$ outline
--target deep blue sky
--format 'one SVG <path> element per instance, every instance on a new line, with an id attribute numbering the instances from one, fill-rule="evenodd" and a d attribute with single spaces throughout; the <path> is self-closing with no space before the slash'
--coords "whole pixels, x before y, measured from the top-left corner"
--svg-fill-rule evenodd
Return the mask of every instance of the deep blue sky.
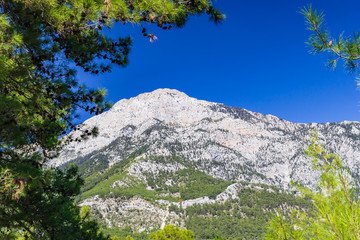
<path id="1" fill-rule="evenodd" d="M 227 105 L 245 108 L 249 110 L 274 115 L 293 122 L 331 122 L 347 120 L 360 121 L 360 93 L 357 89 L 355 77 L 345 74 L 340 66 L 336 72 L 328 70 L 325 66 L 326 55 L 309 55 L 309 49 L 305 43 L 310 33 L 306 28 L 303 16 L 299 14 L 300 8 L 312 3 L 315 8 L 325 12 L 328 26 L 331 32 L 335 36 L 342 32 L 347 36 L 360 29 L 359 1 L 306 0 L 247 0 L 218 0 L 214 5 L 228 16 L 224 23 L 218 26 L 208 21 L 207 16 L 192 17 L 184 28 L 165 31 L 155 28 L 147 28 L 160 39 L 153 43 L 141 35 L 141 27 L 134 25 L 116 25 L 109 34 L 113 36 L 133 36 L 134 42 L 130 57 L 130 63 L 126 68 L 114 67 L 111 73 L 95 76 L 79 72 L 78 77 L 90 87 L 103 87 L 108 89 L 108 99 L 115 103 L 120 99 L 133 97 L 144 92 L 149 92 L 159 88 L 173 88 L 184 92 L 189 96 L 204 100 L 223 103 Z"/>

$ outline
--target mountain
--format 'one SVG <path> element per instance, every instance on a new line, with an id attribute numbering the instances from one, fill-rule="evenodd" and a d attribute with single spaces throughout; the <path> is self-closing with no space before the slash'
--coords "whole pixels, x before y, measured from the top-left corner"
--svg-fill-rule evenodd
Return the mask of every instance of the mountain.
<path id="1" fill-rule="evenodd" d="M 316 187 L 318 174 L 312 170 L 303 150 L 308 146 L 309 133 L 310 129 L 316 129 L 323 144 L 330 150 L 338 153 L 345 163 L 357 177 L 359 173 L 360 151 L 360 123 L 347 121 L 336 123 L 294 123 L 272 116 L 254 112 L 241 108 L 229 107 L 223 104 L 198 100 L 176 90 L 168 89 L 159 89 L 149 93 L 145 93 L 133 98 L 120 100 L 109 111 L 85 121 L 79 128 L 90 129 L 96 126 L 99 130 L 99 136 L 79 142 L 72 142 L 64 147 L 57 158 L 52 161 L 53 166 L 66 166 L 71 163 L 79 165 L 86 182 L 79 200 L 81 205 L 91 205 L 94 212 L 94 216 L 102 220 L 108 227 L 119 228 L 130 226 L 136 231 L 141 231 L 155 229 L 166 223 L 176 223 L 186 227 L 192 221 L 195 225 L 201 221 L 191 220 L 189 207 L 213 206 L 230 204 L 232 211 L 245 195 L 240 194 L 259 194 L 263 197 L 272 194 L 279 200 L 277 207 L 283 206 L 289 196 L 285 196 L 291 180 L 301 183 L 312 188 Z M 83 133 L 79 129 L 70 134 L 77 137 Z M 299 206 L 305 203 L 295 203 Z"/>

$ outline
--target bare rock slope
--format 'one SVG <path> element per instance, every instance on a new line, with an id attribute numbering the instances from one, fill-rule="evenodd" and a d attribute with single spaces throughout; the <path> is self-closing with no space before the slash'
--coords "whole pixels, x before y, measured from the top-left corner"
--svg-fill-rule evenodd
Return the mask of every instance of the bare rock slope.
<path id="1" fill-rule="evenodd" d="M 358 176 L 360 169 L 360 122 L 355 122 L 299 124 L 280 119 L 271 115 L 265 115 L 240 108 L 229 107 L 222 104 L 198 100 L 176 90 L 166 89 L 159 89 L 150 93 L 145 93 L 130 99 L 124 99 L 115 104 L 109 111 L 85 121 L 82 125 L 82 129 L 98 127 L 100 133 L 98 137 L 67 145 L 60 153 L 59 157 L 53 160 L 52 165 L 62 166 L 72 163 L 78 164 L 86 181 L 80 199 L 80 204 L 91 206 L 94 217 L 99 219 L 108 227 L 122 228 L 129 226 L 138 231 L 157 229 L 169 223 L 173 223 L 192 228 L 190 212 L 205 204 L 233 204 L 231 209 L 235 209 L 243 203 L 241 199 L 247 197 L 246 193 L 249 188 L 267 192 L 264 196 L 271 194 L 272 201 L 288 189 L 291 179 L 311 187 L 316 187 L 318 174 L 312 170 L 309 162 L 303 151 L 308 146 L 309 130 L 316 129 L 325 146 L 332 151 L 337 152 L 354 174 Z M 242 220 L 250 219 L 245 210 L 239 215 Z M 278 200 L 278 207 L 283 207 L 286 202 Z M 209 218 L 210 214 L 205 214 L 203 218 Z M 76 136 L 82 132 L 72 132 Z M 241 205 L 240 211 L 247 208 Z M 234 211 L 230 216 L 236 216 Z"/>
<path id="2" fill-rule="evenodd" d="M 308 135 L 311 128 L 317 129 L 324 143 L 330 150 L 338 152 L 341 157 L 354 173 L 359 174 L 360 148 L 360 122 L 348 122 L 319 124 L 315 123 L 308 124 L 294 123 L 269 115 L 265 115 L 240 108 L 229 107 L 222 104 L 198 100 L 176 90 L 168 89 L 159 89 L 149 93 L 145 93 L 130 99 L 124 99 L 118 102 L 108 111 L 98 116 L 93 117 L 84 122 L 84 127 L 98 126 L 100 132 L 99 136 L 79 143 L 72 143 L 64 148 L 59 157 L 52 163 L 57 166 L 74 160 L 89 161 L 98 161 L 101 156 L 107 167 L 111 166 L 127 158 L 130 154 L 145 148 L 136 159 L 147 159 L 147 161 L 134 162 L 129 170 L 131 174 L 140 177 L 143 171 L 155 173 L 160 170 L 175 171 L 184 168 L 189 165 L 216 178 L 231 180 L 265 183 L 281 187 L 286 189 L 291 179 L 312 186 L 316 181 L 317 175 L 312 170 L 304 154 L 304 150 L 308 144 Z M 162 162 L 150 161 L 155 156 L 169 157 L 176 156 L 181 158 L 183 162 Z"/>

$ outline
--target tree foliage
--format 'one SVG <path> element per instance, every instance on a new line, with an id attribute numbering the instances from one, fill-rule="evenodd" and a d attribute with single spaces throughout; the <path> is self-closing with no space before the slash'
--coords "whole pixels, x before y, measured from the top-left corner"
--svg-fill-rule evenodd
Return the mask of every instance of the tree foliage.
<path id="1" fill-rule="evenodd" d="M 281 213 L 274 216 L 270 223 L 264 239 L 334 239 L 338 240 L 343 239 L 360 239 L 360 213 L 359 186 L 357 177 L 352 175 L 349 169 L 345 167 L 337 154 L 330 153 L 319 143 L 319 139 L 315 131 L 311 136 L 311 144 L 306 153 L 310 157 L 313 168 L 320 172 L 320 177 L 317 191 L 311 191 L 310 189 L 297 186 L 301 193 L 310 195 L 314 203 L 315 209 L 312 213 L 307 213 L 300 211 L 294 211 L 292 217 L 284 217 Z M 329 30 L 325 27 L 324 20 L 324 14 L 317 11 L 310 6 L 301 10 L 306 20 L 308 27 L 313 33 L 309 38 L 308 44 L 311 48 L 311 52 L 316 54 L 326 52 L 328 53 L 328 67 L 335 69 L 339 60 L 343 60 L 345 70 L 350 73 L 359 74 L 360 48 L 360 33 L 354 33 L 352 37 L 345 37 L 341 34 L 337 39 L 331 36 Z"/>
<path id="2" fill-rule="evenodd" d="M 149 240 L 191 240 L 195 239 L 192 231 L 185 229 L 180 229 L 179 227 L 172 225 L 167 225 L 162 229 L 158 231 L 153 233 L 149 236 Z"/>
<path id="3" fill-rule="evenodd" d="M 272 217 L 272 213 L 281 210 L 286 217 L 291 213 L 293 209 L 302 209 L 309 211 L 312 207 L 311 200 L 307 198 L 297 198 L 293 193 L 284 191 L 275 187 L 261 184 L 244 184 L 237 194 L 237 199 L 228 200 L 224 203 L 207 204 L 190 206 L 186 208 L 186 228 L 193 231 L 195 235 L 195 239 L 212 239 L 216 237 L 223 239 L 261 239 L 266 229 L 267 223 Z"/>
<path id="4" fill-rule="evenodd" d="M 353 33 L 352 37 L 346 37 L 342 34 L 336 38 L 331 36 L 330 32 L 325 25 L 324 14 L 321 12 L 319 12 L 310 5 L 309 7 L 303 9 L 301 12 L 304 16 L 309 30 L 313 32 L 312 35 L 310 35 L 308 44 L 311 48 L 311 53 L 317 54 L 325 52 L 328 53 L 328 59 L 327 66 L 335 70 L 339 60 L 344 60 L 344 69 L 350 73 L 360 74 L 358 73 L 360 60 L 360 32 Z"/>
<path id="5" fill-rule="evenodd" d="M 1 94 L 0 99 L 2 108 L 0 114 L 1 133 L 0 143 L 2 148 L 16 147 L 31 144 L 36 144 L 46 149 L 51 149 L 58 145 L 58 136 L 69 128 L 74 128 L 71 122 L 75 108 L 82 108 L 92 113 L 100 113 L 110 106 L 104 100 L 105 90 L 91 90 L 79 85 L 75 75 L 76 70 L 68 66 L 76 66 L 93 74 L 97 74 L 110 71 L 112 65 L 127 66 L 131 42 L 131 37 L 121 37 L 117 40 L 110 39 L 102 33 L 102 28 L 109 28 L 116 22 L 144 24 L 152 23 L 164 29 L 183 26 L 190 15 L 207 13 L 214 22 L 219 23 L 224 17 L 219 11 L 213 8 L 210 1 L 206 0 L 175 1 L 171 0 L 150 0 L 136 1 L 114 0 L 98 1 L 76 0 L 72 1 L 44 0 L 24 0 L 10 1 L 0 0 L 0 7 L 0 46 Z M 143 28 L 143 36 L 154 37 Z"/>
<path id="6" fill-rule="evenodd" d="M 80 126 L 75 127 L 72 122 L 77 109 L 82 109 L 92 114 L 100 114 L 111 106 L 105 100 L 105 90 L 89 89 L 79 83 L 76 77 L 76 69 L 81 69 L 92 74 L 99 74 L 111 71 L 111 65 L 127 66 L 132 41 L 130 36 L 122 35 L 116 40 L 110 38 L 103 33 L 103 29 L 110 28 L 117 22 L 138 24 L 142 26 L 153 24 L 165 30 L 183 26 L 191 15 L 207 14 L 213 22 L 218 23 L 225 17 L 207 0 L 97 0 L 93 1 L 83 0 L 0 0 L 0 163 L 0 229 L 3 238 L 11 238 L 18 234 L 35 239 L 85 239 L 91 235 L 91 239 L 103 239 L 95 223 L 81 218 L 79 210 L 73 203 L 73 199 L 83 181 L 78 176 L 76 168 L 71 167 L 66 171 L 43 169 L 45 163 L 66 141 L 78 141 L 97 134 L 97 129 L 84 129 Z M 75 136 L 69 136 L 62 141 L 58 138 L 74 128 L 81 134 Z M 148 33 L 143 26 L 141 34 L 153 40 L 156 36 Z"/>
<path id="7" fill-rule="evenodd" d="M 25 239 L 94 239 L 100 240 L 107 239 L 99 230 L 97 224 L 89 219 L 89 210 L 87 206 L 80 213 L 80 209 L 73 201 L 74 197 L 79 193 L 82 182 L 77 172 L 77 167 L 71 166 L 66 172 L 59 169 L 53 170 L 45 170 L 35 167 L 28 169 L 34 178 L 30 181 L 21 183 L 23 189 L 19 195 L 17 191 L 14 195 L 7 194 L 1 195 L 0 202 L 0 238 L 3 239 L 10 233 L 15 237 L 25 237 Z M 30 168 L 27 164 L 25 167 Z"/>
<path id="8" fill-rule="evenodd" d="M 305 153 L 310 157 L 313 168 L 320 172 L 320 177 L 317 191 L 312 191 L 305 187 L 298 187 L 301 193 L 310 195 L 313 201 L 315 207 L 313 212 L 307 213 L 303 211 L 294 211 L 291 217 L 286 218 L 281 214 L 276 215 L 271 221 L 264 239 L 338 239 L 360 239 L 360 204 L 357 192 L 358 186 L 356 179 L 352 177 L 350 172 L 344 165 L 337 154 L 330 153 L 320 144 L 316 133 L 312 133 L 311 144 Z"/>

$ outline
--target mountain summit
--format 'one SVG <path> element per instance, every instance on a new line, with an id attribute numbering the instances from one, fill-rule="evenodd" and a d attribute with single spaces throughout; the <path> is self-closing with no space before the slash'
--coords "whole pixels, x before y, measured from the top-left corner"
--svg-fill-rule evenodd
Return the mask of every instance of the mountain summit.
<path id="1" fill-rule="evenodd" d="M 270 115 L 265 115 L 240 108 L 229 107 L 222 104 L 198 100 L 176 90 L 166 89 L 159 89 L 149 93 L 145 93 L 133 98 L 120 100 L 109 111 L 85 121 L 79 128 L 83 129 L 99 127 L 99 136 L 79 142 L 73 142 L 63 148 L 52 164 L 64 167 L 71 163 L 77 164 L 85 180 L 85 184 L 79 197 L 80 205 L 91 205 L 93 217 L 110 227 L 116 229 L 125 229 L 130 226 L 135 232 L 148 231 L 162 227 L 168 223 L 179 224 L 193 230 L 200 239 L 208 239 L 208 234 L 214 234 L 208 226 L 218 221 L 217 227 L 223 228 L 222 233 L 234 228 L 227 237 L 236 231 L 242 234 L 233 239 L 259 239 L 271 211 L 288 206 L 306 208 L 308 204 L 286 192 L 292 179 L 312 188 L 316 187 L 318 173 L 312 170 L 304 151 L 308 145 L 308 137 L 310 129 L 316 129 L 325 146 L 332 151 L 337 152 L 354 174 L 358 176 L 360 163 L 360 122 L 349 122 L 318 124 L 302 124 L 289 122 Z M 82 135 L 81 131 L 77 130 L 69 134 Z M 251 237 L 243 238 L 246 234 Z"/>
<path id="2" fill-rule="evenodd" d="M 199 170 L 218 178 L 229 180 L 244 180 L 252 182 L 261 182 L 287 188 L 291 179 L 298 181 L 310 186 L 316 182 L 316 174 L 312 171 L 309 162 L 303 153 L 308 144 L 309 129 L 317 129 L 326 146 L 332 150 L 338 152 L 345 162 L 355 173 L 359 173 L 360 145 L 360 122 L 349 122 L 318 124 L 314 123 L 308 124 L 294 123 L 280 119 L 274 116 L 252 112 L 245 109 L 226 106 L 222 104 L 199 100 L 190 97 L 180 91 L 169 89 L 159 89 L 152 92 L 141 94 L 133 98 L 120 100 L 108 111 L 102 114 L 91 118 L 83 123 L 83 128 L 98 127 L 100 132 L 99 136 L 79 143 L 71 143 L 64 148 L 53 164 L 58 166 L 82 158 L 82 161 L 97 161 L 96 154 L 101 154 L 107 167 L 121 161 L 131 154 L 142 148 L 146 147 L 146 151 L 139 155 L 138 159 L 150 156 L 160 156 L 164 157 L 175 156 L 179 157 Z M 163 165 L 152 163 L 154 169 L 167 168 Z M 178 163 L 181 168 L 185 165 Z"/>

